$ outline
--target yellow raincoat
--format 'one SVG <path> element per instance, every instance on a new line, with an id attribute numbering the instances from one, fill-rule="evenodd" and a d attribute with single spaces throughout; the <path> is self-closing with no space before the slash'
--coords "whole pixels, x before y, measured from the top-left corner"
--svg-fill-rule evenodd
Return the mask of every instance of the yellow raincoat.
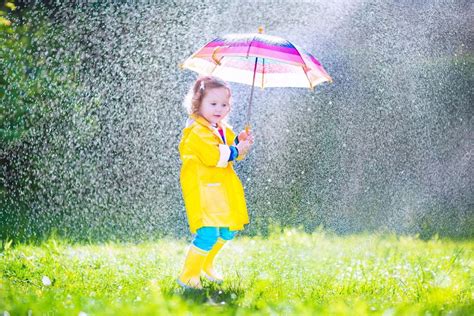
<path id="1" fill-rule="evenodd" d="M 182 138 L 179 145 L 179 149 L 182 166 L 180 176 L 181 187 L 190 229 L 193 235 L 201 226 L 227 227 L 231 230 L 242 230 L 249 221 L 243 187 L 241 182 L 233 168 L 234 161 L 228 161 L 230 153 L 229 145 L 234 145 L 235 134 L 231 126 L 223 122 L 218 123 L 224 132 L 225 143 L 218 131 L 212 128 L 211 124 L 202 116 L 195 114 L 191 114 L 186 127 L 182 133 Z M 243 160 L 243 156 L 239 155 L 236 160 Z"/>

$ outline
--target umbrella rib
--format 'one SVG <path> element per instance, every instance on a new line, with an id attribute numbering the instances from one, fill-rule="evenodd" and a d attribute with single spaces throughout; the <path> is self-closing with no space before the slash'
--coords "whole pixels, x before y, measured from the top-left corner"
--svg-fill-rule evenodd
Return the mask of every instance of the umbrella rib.
<path id="1" fill-rule="evenodd" d="M 253 42 L 255 40 L 256 36 L 255 34 L 252 40 L 251 40 L 248 48 L 246 57 L 248 58 L 249 56 L 249 52 Z"/>
<path id="2" fill-rule="evenodd" d="M 302 69 L 305 75 L 308 80 L 310 87 L 310 89 L 314 89 L 314 87 L 308 76 L 306 71 L 305 70 L 303 65 L 302 68 Z"/>
<path id="3" fill-rule="evenodd" d="M 181 64 L 182 66 L 185 62 L 186 64 L 186 61 L 191 60 L 191 59 L 199 56 L 199 54 L 198 54 L 201 50 L 207 46 L 207 44 L 204 45 L 199 49 L 196 51 Z"/>
<path id="4" fill-rule="evenodd" d="M 219 65 L 220 64 L 215 63 L 215 65 L 213 69 L 210 73 L 210 75 L 212 75 Z M 220 60 L 221 62 L 222 60 L 225 56 L 222 56 Z"/>
<path id="5" fill-rule="evenodd" d="M 301 66 L 304 73 L 309 83 L 310 87 L 310 89 L 314 89 L 313 85 L 307 74 L 307 73 L 304 68 L 305 65 L 307 68 L 306 63 L 303 58 L 300 51 L 299 50 L 296 46 L 297 45 L 293 45 L 296 50 L 300 56 L 301 60 L 302 58 L 303 64 L 302 66 Z"/>

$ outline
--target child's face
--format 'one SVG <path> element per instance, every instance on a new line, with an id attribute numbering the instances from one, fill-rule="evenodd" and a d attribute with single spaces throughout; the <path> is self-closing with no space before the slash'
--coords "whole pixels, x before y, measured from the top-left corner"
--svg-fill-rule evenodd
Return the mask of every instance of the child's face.
<path id="1" fill-rule="evenodd" d="M 220 87 L 218 88 L 213 88 L 207 91 L 206 91 L 205 95 L 202 100 L 201 105 L 199 109 L 200 114 L 208 121 L 213 124 L 220 122 L 230 111 L 229 96 L 228 88 Z"/>

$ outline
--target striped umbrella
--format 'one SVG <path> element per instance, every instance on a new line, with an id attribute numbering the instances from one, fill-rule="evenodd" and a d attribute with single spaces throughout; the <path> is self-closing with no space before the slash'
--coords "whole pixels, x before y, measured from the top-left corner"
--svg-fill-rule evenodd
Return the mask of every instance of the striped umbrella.
<path id="1" fill-rule="evenodd" d="M 189 57 L 180 67 L 195 71 L 202 75 L 211 75 L 229 81 L 247 84 L 252 86 L 247 114 L 247 121 L 246 130 L 250 128 L 249 122 L 254 86 L 265 87 L 304 87 L 312 89 L 318 84 L 327 81 L 332 82 L 332 78 L 328 74 L 317 59 L 300 47 L 282 38 L 263 34 L 263 28 L 259 28 L 259 33 L 239 34 L 229 34 L 215 39 L 208 43 Z"/>

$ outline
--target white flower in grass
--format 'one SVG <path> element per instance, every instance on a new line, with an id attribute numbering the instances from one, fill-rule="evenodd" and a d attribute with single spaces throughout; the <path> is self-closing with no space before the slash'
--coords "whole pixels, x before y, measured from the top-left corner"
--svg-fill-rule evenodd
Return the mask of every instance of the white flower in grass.
<path id="1" fill-rule="evenodd" d="M 86 313 L 82 311 L 80 311 L 78 315 L 79 316 L 87 316 L 87 313 Z"/>
<path id="2" fill-rule="evenodd" d="M 3 314 L 3 316 L 10 316 L 10 313 L 8 311 L 4 311 Z"/>
<path id="3" fill-rule="evenodd" d="M 50 279 L 48 278 L 50 277 L 44 276 L 43 275 L 42 280 L 43 285 L 48 286 L 50 286 L 52 284 Z"/>

